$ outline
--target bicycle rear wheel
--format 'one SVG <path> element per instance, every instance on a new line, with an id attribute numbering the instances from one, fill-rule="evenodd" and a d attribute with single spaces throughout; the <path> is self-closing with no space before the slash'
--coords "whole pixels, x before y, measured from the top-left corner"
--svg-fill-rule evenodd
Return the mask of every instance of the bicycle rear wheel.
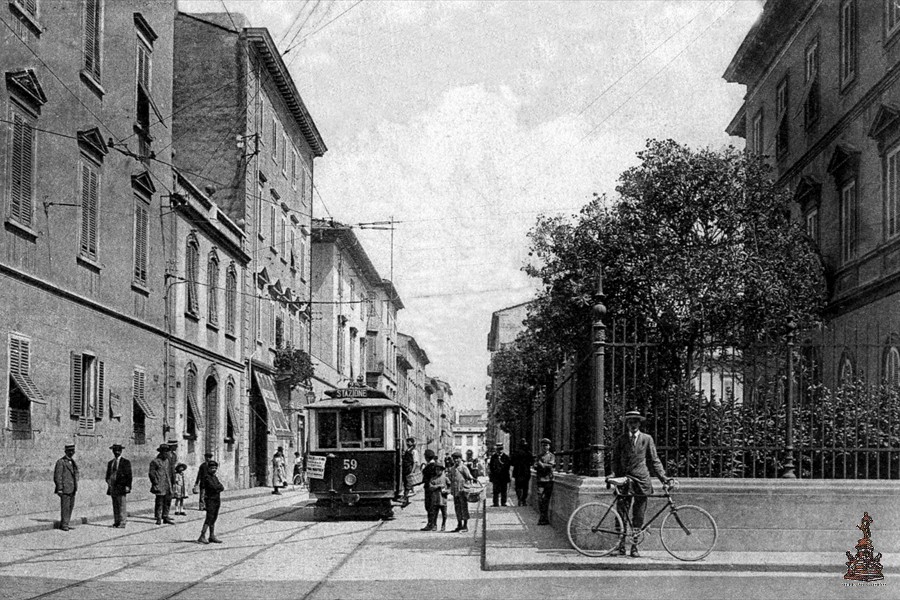
<path id="1" fill-rule="evenodd" d="M 660 532 L 661 541 L 665 549 L 675 558 L 684 561 L 695 561 L 703 559 L 713 550 L 717 537 L 717 526 L 712 516 L 705 510 L 697 506 L 687 505 L 674 508 L 663 519 Z"/>
<path id="2" fill-rule="evenodd" d="M 622 520 L 613 506 L 597 502 L 593 502 L 582 505 L 575 509 L 569 519 L 567 527 L 568 538 L 573 548 L 586 556 L 597 557 L 608 555 L 618 547 L 624 538 L 624 529 Z"/>

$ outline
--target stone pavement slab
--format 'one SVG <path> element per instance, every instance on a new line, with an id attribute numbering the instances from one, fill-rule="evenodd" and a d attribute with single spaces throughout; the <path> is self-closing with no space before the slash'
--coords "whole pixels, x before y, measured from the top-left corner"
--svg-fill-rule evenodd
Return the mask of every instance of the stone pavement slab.
<path id="1" fill-rule="evenodd" d="M 846 559 L 842 549 L 826 552 L 721 552 L 714 550 L 707 558 L 693 562 L 684 562 L 676 559 L 663 550 L 641 550 L 641 558 L 619 557 L 586 557 L 572 548 L 566 535 L 553 527 L 537 525 L 537 515 L 532 507 L 488 507 L 485 519 L 485 571 L 597 570 L 621 571 L 642 570 L 776 572 L 843 573 Z M 900 554 L 884 554 L 881 561 L 884 566 L 898 564 Z M 848 541 L 847 550 L 851 549 L 854 541 Z"/>

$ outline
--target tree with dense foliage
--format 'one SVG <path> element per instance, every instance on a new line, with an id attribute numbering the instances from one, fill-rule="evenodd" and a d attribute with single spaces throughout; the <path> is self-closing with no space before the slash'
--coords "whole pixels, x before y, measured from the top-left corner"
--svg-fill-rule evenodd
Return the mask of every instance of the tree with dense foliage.
<path id="1" fill-rule="evenodd" d="M 601 270 L 610 318 L 628 318 L 651 331 L 671 349 L 671 378 L 690 378 L 689 364 L 693 349 L 710 341 L 738 348 L 785 333 L 789 321 L 802 328 L 818 323 L 826 295 L 823 264 L 812 240 L 790 216 L 790 198 L 786 191 L 775 187 L 770 169 L 761 161 L 731 147 L 718 151 L 708 149 L 694 150 L 670 140 L 651 140 L 638 156 L 640 163 L 621 174 L 615 200 L 597 196 L 573 220 L 562 217 L 540 217 L 530 234 L 534 261 L 525 267 L 526 272 L 542 281 L 543 289 L 526 324 L 530 333 L 558 357 L 573 353 L 584 340 L 591 321 L 591 310 Z"/>

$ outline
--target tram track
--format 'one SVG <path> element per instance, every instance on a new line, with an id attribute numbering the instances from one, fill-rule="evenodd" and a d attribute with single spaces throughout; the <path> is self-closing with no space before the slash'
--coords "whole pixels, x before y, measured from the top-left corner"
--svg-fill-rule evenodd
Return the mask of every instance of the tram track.
<path id="1" fill-rule="evenodd" d="M 338 563 L 328 570 L 324 575 L 302 598 L 302 600 L 308 600 L 312 598 L 326 582 L 346 564 L 366 543 L 387 521 L 382 519 L 372 528 L 354 548 L 338 561 Z"/>
<path id="2" fill-rule="evenodd" d="M 146 557 L 130 562 L 123 566 L 112 569 L 83 580 L 75 581 L 61 587 L 28 598 L 27 600 L 39 600 L 98 581 L 105 578 L 110 577 L 127 570 L 142 566 L 157 558 L 158 554 L 152 554 Z M 249 528 L 258 526 L 303 508 L 302 506 L 293 506 L 276 514 L 272 518 L 246 524 L 223 533 L 229 536 Z M 258 554 L 274 545 L 308 529 L 317 523 L 313 522 L 308 525 L 292 532 L 282 540 L 267 545 L 263 548 L 254 552 L 254 555 Z M 250 508 L 258 509 L 260 505 L 255 505 L 251 507 L 242 507 L 220 513 L 220 515 L 232 513 Z M 192 583 L 181 590 L 164 598 L 170 598 L 195 585 L 201 581 L 208 579 L 212 575 L 197 582 Z M 78 547 L 82 548 L 91 547 L 111 540 L 104 540 Z M 31 557 L 17 562 L 19 564 L 28 562 L 38 557 Z M 235 565 L 229 565 L 216 572 L 217 574 Z M 263 507 L 276 501 L 270 501 L 263 503 Z M 127 536 L 118 536 L 116 540 Z M 248 560 L 248 556 L 241 560 Z M 237 565 L 243 561 L 237 561 Z M 64 551 L 74 549 L 70 548 Z"/>

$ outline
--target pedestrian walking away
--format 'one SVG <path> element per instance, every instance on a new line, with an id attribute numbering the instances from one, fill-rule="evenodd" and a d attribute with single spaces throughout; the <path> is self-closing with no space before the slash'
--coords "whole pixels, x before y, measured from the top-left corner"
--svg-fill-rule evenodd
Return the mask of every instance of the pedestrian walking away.
<path id="1" fill-rule="evenodd" d="M 187 515 L 184 511 L 184 501 L 187 496 L 187 490 L 185 477 L 185 473 L 187 469 L 187 465 L 183 463 L 179 463 L 176 467 L 175 479 L 173 487 L 173 492 L 175 515 Z"/>
<path id="2" fill-rule="evenodd" d="M 518 506 L 527 506 L 527 500 L 531 477 L 531 470 L 534 460 L 530 446 L 526 440 L 522 439 L 519 446 L 513 453 L 511 459 L 513 480 L 514 480 Z"/>
<path id="3" fill-rule="evenodd" d="M 445 474 L 445 469 L 443 465 L 435 463 L 433 471 L 434 475 L 426 482 L 426 496 L 430 497 L 430 505 L 429 524 L 422 531 L 437 531 L 437 515 L 441 514 L 441 521 L 440 532 L 446 532 L 447 510 L 447 498 L 450 488 L 449 480 Z"/>
<path id="4" fill-rule="evenodd" d="M 549 514 L 550 503 L 553 491 L 553 482 L 555 463 L 555 455 L 550 451 L 551 445 L 551 441 L 547 437 L 540 440 L 541 451 L 535 463 L 535 468 L 537 479 L 536 485 L 539 498 L 539 508 L 540 514 L 538 525 L 550 525 Z"/>
<path id="5" fill-rule="evenodd" d="M 57 460 L 54 470 L 54 479 L 55 493 L 60 499 L 60 530 L 65 531 L 71 530 L 70 521 L 74 507 L 79 475 L 78 466 L 74 460 L 75 444 L 66 444 L 64 448 L 64 456 Z"/>
<path id="6" fill-rule="evenodd" d="M 453 499 L 455 512 L 457 520 L 457 527 L 452 532 L 468 532 L 467 524 L 469 517 L 467 493 L 465 489 L 465 484 L 474 479 L 466 466 L 463 462 L 461 452 L 457 451 L 452 453 L 453 466 L 449 469 L 450 493 Z"/>
<path id="7" fill-rule="evenodd" d="M 434 516 L 432 512 L 432 494 L 428 493 L 428 486 L 431 479 L 435 477 L 437 467 L 440 466 L 443 472 L 444 466 L 439 464 L 436 460 L 436 454 L 430 449 L 425 449 L 424 456 L 426 462 L 422 469 L 422 477 L 426 487 L 425 500 L 424 500 L 427 519 L 426 525 L 421 531 L 433 530 L 435 527 Z"/>
<path id="8" fill-rule="evenodd" d="M 615 477 L 630 476 L 630 492 L 633 496 L 632 503 L 632 523 L 635 531 L 639 531 L 643 525 L 647 502 L 647 496 L 653 493 L 653 489 L 648 464 L 650 464 L 659 480 L 665 485 L 669 482 L 662 464 L 658 456 L 654 441 L 651 435 L 640 431 L 640 425 L 645 419 L 638 410 L 633 410 L 625 413 L 623 420 L 627 429 L 615 441 L 613 445 L 612 465 Z M 617 510 L 623 515 L 628 515 L 628 498 L 620 500 Z M 630 553 L 632 557 L 638 558 L 637 540 L 633 540 Z M 623 540 L 617 549 L 619 555 L 626 554 Z"/>
<path id="9" fill-rule="evenodd" d="M 208 463 L 207 473 L 201 485 L 205 491 L 206 517 L 201 532 L 200 536 L 197 541 L 202 544 L 215 543 L 223 543 L 220 539 L 215 536 L 215 527 L 221 504 L 221 492 L 224 491 L 224 487 L 218 479 L 216 474 L 218 467 L 218 463 L 211 459 Z M 206 537 L 207 531 L 209 532 L 209 538 Z"/>
<path id="10" fill-rule="evenodd" d="M 173 485 L 173 479 L 170 475 L 169 468 L 169 458 L 170 445 L 162 444 L 157 448 L 158 456 L 150 462 L 148 474 L 151 485 L 151 493 L 155 495 L 154 514 L 157 526 L 163 523 L 174 524 L 169 514 L 172 499 Z"/>
<path id="11" fill-rule="evenodd" d="M 132 468 L 129 460 L 122 457 L 123 445 L 114 443 L 110 448 L 113 454 L 113 459 L 108 462 L 105 477 L 107 484 L 107 495 L 111 496 L 114 520 L 113 527 L 125 529 L 127 521 L 127 496 L 131 491 L 133 480 Z"/>
<path id="12" fill-rule="evenodd" d="M 508 488 L 510 481 L 510 471 L 511 461 L 509 456 L 503 452 L 504 445 L 501 443 L 497 443 L 493 454 L 491 455 L 488 466 L 489 474 L 489 479 L 493 487 L 493 506 L 507 506 L 507 498 Z"/>
<path id="13" fill-rule="evenodd" d="M 272 494 L 281 495 L 281 488 L 287 486 L 286 467 L 286 463 L 283 451 L 283 447 L 279 446 L 274 454 L 272 462 L 273 472 L 272 479 L 273 490 Z"/>
<path id="14" fill-rule="evenodd" d="M 200 485 L 207 473 L 209 461 L 211 461 L 213 457 L 212 453 L 208 452 L 204 454 L 204 462 L 199 466 L 196 478 L 194 484 L 194 492 L 198 494 L 199 500 L 198 510 L 205 511 L 205 493 L 203 487 Z"/>

